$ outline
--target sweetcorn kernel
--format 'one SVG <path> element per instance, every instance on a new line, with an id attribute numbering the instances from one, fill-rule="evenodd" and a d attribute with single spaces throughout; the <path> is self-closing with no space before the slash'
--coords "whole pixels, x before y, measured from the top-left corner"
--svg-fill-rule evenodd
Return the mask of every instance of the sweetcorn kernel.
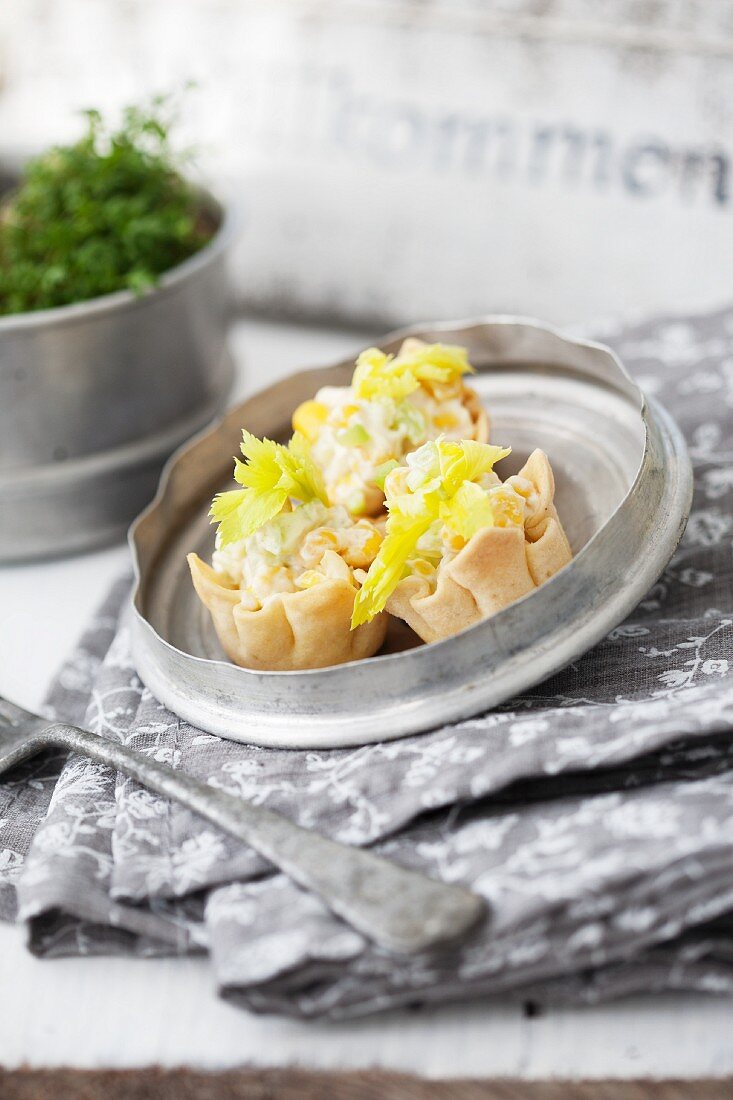
<path id="1" fill-rule="evenodd" d="M 438 402 L 440 402 L 454 398 L 460 395 L 464 388 L 463 380 L 459 378 L 449 382 L 440 382 L 433 380 L 423 380 L 421 384 L 433 397 Z"/>
<path id="2" fill-rule="evenodd" d="M 326 550 L 321 561 L 321 568 L 328 578 L 344 580 L 350 583 L 352 577 L 350 568 L 341 556 L 332 550 Z"/>
<path id="3" fill-rule="evenodd" d="M 506 480 L 506 486 L 510 486 L 512 490 L 524 498 L 525 500 L 529 498 L 535 490 L 534 486 L 529 480 L 518 475 L 513 475 Z"/>
<path id="4" fill-rule="evenodd" d="M 328 418 L 329 410 L 327 406 L 321 402 L 314 400 L 308 400 L 297 407 L 293 415 L 292 422 L 294 430 L 299 431 L 311 442 L 316 439 L 321 428 Z"/>
<path id="5" fill-rule="evenodd" d="M 432 563 L 422 558 L 417 558 L 409 562 L 410 568 L 415 575 L 431 579 L 436 572 L 435 567 Z"/>
<path id="6" fill-rule="evenodd" d="M 307 534 L 303 542 L 300 552 L 300 558 L 306 566 L 313 566 L 320 562 L 325 550 L 339 550 L 339 538 L 336 532 L 329 528 L 316 528 Z"/>
<path id="7" fill-rule="evenodd" d="M 382 537 L 378 531 L 374 530 L 372 534 L 368 537 L 362 549 L 364 556 L 371 561 L 376 557 L 382 542 Z"/>
<path id="8" fill-rule="evenodd" d="M 326 579 L 323 574 L 315 570 L 306 570 L 296 578 L 295 583 L 299 589 L 309 589 L 322 582 Z"/>
<path id="9" fill-rule="evenodd" d="M 353 568 L 360 567 L 368 567 L 376 556 L 382 541 L 382 535 L 367 521 L 360 520 L 351 530 L 344 531 L 339 552 L 348 565 Z"/>
<path id="10" fill-rule="evenodd" d="M 505 487 L 510 487 L 524 500 L 526 508 L 525 513 L 525 519 L 532 517 L 539 505 L 539 498 L 536 488 L 531 481 L 518 475 L 512 475 L 505 483 Z"/>
<path id="11" fill-rule="evenodd" d="M 339 544 L 339 536 L 332 528 L 322 527 L 309 534 L 308 538 L 315 542 L 331 548 L 336 548 Z"/>
<path id="12" fill-rule="evenodd" d="M 493 490 L 489 493 L 495 526 L 501 527 L 522 525 L 524 521 L 524 503 L 522 498 L 510 489 L 502 487 Z"/>
<path id="13" fill-rule="evenodd" d="M 434 416 L 433 421 L 436 428 L 441 429 L 451 429 L 456 427 L 458 423 L 457 417 L 453 414 L 449 413 L 439 413 Z"/>
<path id="14" fill-rule="evenodd" d="M 453 551 L 456 552 L 460 551 L 466 544 L 466 539 L 462 536 L 454 532 L 445 526 L 442 532 L 442 537 L 443 541 L 448 548 Z"/>

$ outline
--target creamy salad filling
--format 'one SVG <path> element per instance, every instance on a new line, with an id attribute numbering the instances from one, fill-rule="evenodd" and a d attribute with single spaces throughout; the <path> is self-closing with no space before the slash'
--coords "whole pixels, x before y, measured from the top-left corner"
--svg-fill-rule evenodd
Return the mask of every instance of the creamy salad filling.
<path id="1" fill-rule="evenodd" d="M 294 507 L 288 505 L 276 516 L 249 536 L 223 546 L 219 542 L 211 563 L 216 571 L 227 575 L 240 589 L 242 605 L 249 610 L 258 610 L 275 595 L 307 589 L 328 579 L 341 579 L 357 587 L 379 549 L 383 537 L 377 527 L 364 517 L 356 521 L 342 506 L 326 506 L 319 499 Z"/>
<path id="2" fill-rule="evenodd" d="M 310 442 L 314 459 L 322 471 L 331 503 L 342 504 L 356 515 L 370 509 L 370 491 L 381 484 L 385 463 L 402 462 L 407 454 L 426 442 L 440 437 L 456 441 L 474 436 L 475 424 L 465 401 L 466 389 L 461 376 L 469 369 L 464 349 L 445 349 L 440 345 L 421 345 L 414 341 L 415 346 L 391 360 L 372 348 L 360 357 L 353 383 L 347 387 L 325 387 L 296 410 L 292 423 Z M 429 357 L 434 348 L 438 365 L 433 368 L 446 377 L 445 381 L 420 376 L 431 368 Z"/>

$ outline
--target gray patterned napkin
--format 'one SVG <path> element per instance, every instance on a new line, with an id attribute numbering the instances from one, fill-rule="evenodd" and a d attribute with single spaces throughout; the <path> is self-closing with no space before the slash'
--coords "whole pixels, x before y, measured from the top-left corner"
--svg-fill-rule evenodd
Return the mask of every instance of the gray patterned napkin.
<path id="1" fill-rule="evenodd" d="M 270 750 L 224 742 L 175 719 L 141 686 L 131 665 L 124 601 L 129 581 L 120 581 L 59 676 L 49 698 L 49 710 L 351 844 L 371 844 L 394 860 L 479 891 L 489 902 L 489 917 L 466 942 L 417 958 L 400 958 L 379 950 L 250 851 L 189 812 L 103 767 L 80 758 L 36 760 L 0 786 L 0 914 L 29 922 L 31 948 L 40 955 L 208 951 L 222 995 L 262 1011 L 341 1017 L 409 1003 L 494 994 L 587 1000 L 661 988 L 733 990 L 733 345 L 733 312 L 698 318 L 664 319 L 601 335 L 618 350 L 648 393 L 659 393 L 685 430 L 695 465 L 695 500 L 685 539 L 669 568 L 629 620 L 573 666 L 495 712 L 400 741 L 329 752 Z"/>

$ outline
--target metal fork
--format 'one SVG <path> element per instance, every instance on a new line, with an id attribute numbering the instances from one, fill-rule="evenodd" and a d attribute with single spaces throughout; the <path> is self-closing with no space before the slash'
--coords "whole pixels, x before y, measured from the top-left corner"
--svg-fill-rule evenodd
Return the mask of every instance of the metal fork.
<path id="1" fill-rule="evenodd" d="M 371 852 L 344 845 L 298 826 L 278 813 L 250 803 L 212 787 L 124 745 L 70 725 L 44 719 L 0 697 L 0 774 L 51 747 L 73 751 L 115 768 L 162 795 L 176 800 L 252 847 L 300 885 L 320 896 L 330 909 L 375 942 L 391 951 L 417 953 L 466 932 L 485 911 L 481 898 L 464 888 L 445 884 L 398 866 Z"/>

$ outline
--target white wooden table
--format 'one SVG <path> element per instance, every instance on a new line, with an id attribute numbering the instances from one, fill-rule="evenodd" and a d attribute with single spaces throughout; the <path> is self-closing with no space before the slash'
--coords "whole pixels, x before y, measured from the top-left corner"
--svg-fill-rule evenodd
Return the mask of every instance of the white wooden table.
<path id="1" fill-rule="evenodd" d="M 303 1023 L 252 1015 L 222 1003 L 215 995 L 206 960 L 77 959 L 38 961 L 25 952 L 21 930 L 0 924 L 0 1065 L 130 1067 L 154 1064 L 205 1067 L 298 1065 L 328 1069 L 379 1067 L 437 1076 L 691 1076 L 733 1074 L 733 1001 L 691 996 L 635 999 L 590 1010 L 553 1009 L 528 1020 L 519 1007 L 471 1005 L 416 1012 L 402 1012 L 350 1024 Z M 40 702 L 50 678 L 111 582 L 127 564 L 126 547 L 122 546 L 64 561 L 0 569 L 0 692 L 32 708 Z M 234 349 L 243 368 L 235 397 L 295 369 L 336 359 L 363 344 L 364 335 L 242 321 L 233 332 Z"/>

